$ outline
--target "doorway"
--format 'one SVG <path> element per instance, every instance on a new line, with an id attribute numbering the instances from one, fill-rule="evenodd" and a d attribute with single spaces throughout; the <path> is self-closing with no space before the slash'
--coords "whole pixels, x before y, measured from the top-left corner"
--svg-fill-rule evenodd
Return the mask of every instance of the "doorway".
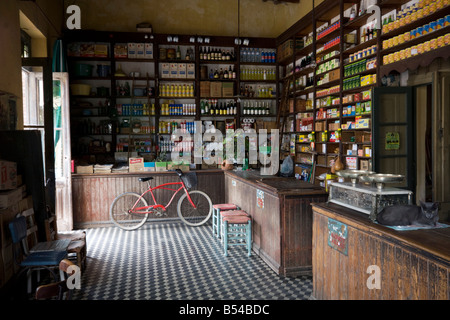
<path id="1" fill-rule="evenodd" d="M 433 164 L 432 145 L 433 141 L 432 98 L 432 84 L 425 84 L 414 87 L 414 94 L 416 121 L 415 127 L 416 129 L 416 169 L 417 183 L 415 191 L 417 200 L 425 201 L 429 202 L 433 201 Z"/>
<path id="2" fill-rule="evenodd" d="M 51 60 L 44 58 L 22 58 L 23 103 L 24 130 L 38 130 L 41 134 L 43 155 L 43 162 L 44 184 L 46 192 L 45 202 L 56 215 L 58 230 L 63 231 L 69 231 L 73 229 L 71 186 L 71 162 L 70 139 L 69 94 L 69 85 L 68 74 L 64 72 L 52 72 Z"/>

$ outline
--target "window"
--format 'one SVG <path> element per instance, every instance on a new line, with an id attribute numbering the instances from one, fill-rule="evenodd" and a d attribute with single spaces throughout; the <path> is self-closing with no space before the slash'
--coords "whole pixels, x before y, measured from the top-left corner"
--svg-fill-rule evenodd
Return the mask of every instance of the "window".
<path id="1" fill-rule="evenodd" d="M 44 96 L 43 73 L 43 67 L 22 67 L 22 80 L 23 102 L 23 121 L 25 130 L 38 130 L 41 132 L 42 146 L 43 153 L 45 152 L 45 142 L 44 119 Z M 45 155 L 43 154 L 43 161 L 45 167 Z M 44 169 L 44 176 L 45 174 L 45 168 Z"/>
<path id="2" fill-rule="evenodd" d="M 21 30 L 21 38 L 22 58 L 27 58 L 31 56 L 31 37 L 23 30 Z"/>

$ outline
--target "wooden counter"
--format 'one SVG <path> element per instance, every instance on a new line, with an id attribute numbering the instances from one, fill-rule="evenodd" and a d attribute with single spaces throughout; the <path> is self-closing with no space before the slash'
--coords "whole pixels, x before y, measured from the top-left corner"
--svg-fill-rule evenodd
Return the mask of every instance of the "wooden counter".
<path id="1" fill-rule="evenodd" d="M 313 204 L 313 297 L 317 299 L 343 299 L 347 300 L 366 299 L 374 299 L 397 300 L 403 299 L 424 300 L 435 299 L 450 300 L 450 228 L 404 231 L 399 231 L 371 222 L 367 215 L 335 204 Z M 369 266 L 375 266 L 379 267 L 378 271 L 368 271 Z M 374 285 L 379 283 L 379 289 Z M 377 281 L 376 275 L 380 276 Z"/>
<path id="2" fill-rule="evenodd" d="M 261 176 L 258 171 L 225 171 L 225 201 L 237 204 L 252 216 L 253 251 L 257 254 L 278 274 L 285 276 L 296 276 L 306 274 L 311 274 L 312 266 L 312 213 L 311 202 L 327 202 L 327 193 L 320 187 L 292 178 L 284 178 L 269 176 Z"/>
<path id="3" fill-rule="evenodd" d="M 141 193 L 147 189 L 147 183 L 140 182 L 137 178 L 151 176 L 155 178 L 152 181 L 152 187 L 165 183 L 181 181 L 175 172 L 143 172 L 141 173 L 121 173 L 99 174 L 72 174 L 73 219 L 75 227 L 83 227 L 97 224 L 110 222 L 109 211 L 110 206 L 117 195 L 126 192 L 134 192 Z M 224 199 L 224 176 L 222 170 L 197 170 L 198 185 L 196 189 L 204 191 L 209 195 L 213 203 L 223 203 Z M 155 195 L 159 203 L 167 204 L 173 193 L 165 190 L 156 190 Z M 177 218 L 176 206 L 178 199 L 182 192 L 180 192 L 169 207 L 167 211 L 167 217 L 173 218 Z M 149 220 L 156 217 L 149 216 Z"/>

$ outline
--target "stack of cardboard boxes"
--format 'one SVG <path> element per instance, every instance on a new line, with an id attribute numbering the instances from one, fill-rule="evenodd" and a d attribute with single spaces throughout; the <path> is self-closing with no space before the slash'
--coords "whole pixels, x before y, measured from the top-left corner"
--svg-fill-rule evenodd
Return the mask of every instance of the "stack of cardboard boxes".
<path id="1" fill-rule="evenodd" d="M 22 177 L 17 175 L 17 164 L 9 161 L 0 160 L 0 288 L 18 271 L 18 267 L 16 263 L 14 263 L 13 250 L 13 245 L 9 228 L 9 223 L 14 219 L 17 214 L 29 209 L 33 209 L 33 201 L 31 196 L 26 196 L 26 186 L 22 184 Z"/>

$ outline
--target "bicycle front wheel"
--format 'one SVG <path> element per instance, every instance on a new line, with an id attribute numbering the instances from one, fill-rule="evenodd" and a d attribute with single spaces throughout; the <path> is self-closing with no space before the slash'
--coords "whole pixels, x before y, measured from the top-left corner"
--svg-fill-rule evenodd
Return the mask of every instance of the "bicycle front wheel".
<path id="1" fill-rule="evenodd" d="M 110 217 L 112 222 L 117 226 L 125 230 L 133 230 L 138 228 L 142 226 L 146 221 L 148 217 L 148 213 L 131 213 L 130 211 L 133 207 L 146 207 L 147 205 L 146 200 L 136 193 L 129 192 L 120 195 L 116 197 L 111 205 L 110 210 Z"/>
<path id="2" fill-rule="evenodd" d="M 193 207 L 189 200 L 186 193 L 181 196 L 178 202 L 177 209 L 178 215 L 185 224 L 192 226 L 198 226 L 202 225 L 207 222 L 210 217 L 212 213 L 212 202 L 208 195 L 201 191 L 195 190 L 189 192 L 189 195 L 196 208 Z"/>

